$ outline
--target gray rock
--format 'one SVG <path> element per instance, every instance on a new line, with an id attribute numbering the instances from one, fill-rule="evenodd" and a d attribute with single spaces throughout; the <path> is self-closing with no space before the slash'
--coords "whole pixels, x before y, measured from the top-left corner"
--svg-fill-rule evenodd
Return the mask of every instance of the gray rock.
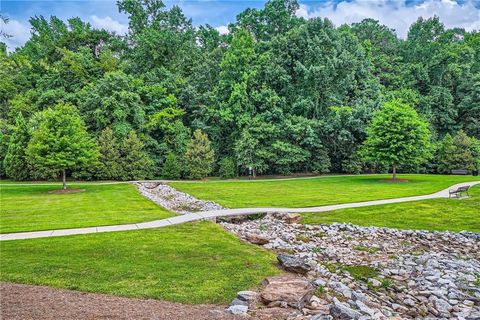
<path id="1" fill-rule="evenodd" d="M 452 306 L 446 301 L 442 299 L 437 299 L 435 302 L 435 306 L 438 311 L 443 314 L 448 313 L 452 310 Z"/>
<path id="2" fill-rule="evenodd" d="M 350 308 L 346 305 L 340 302 L 337 298 L 333 298 L 333 302 L 330 307 L 330 312 L 332 316 L 336 319 L 338 319 L 353 320 L 351 319 L 357 320 L 362 316 L 359 312 L 354 310 Z"/>
<path id="3" fill-rule="evenodd" d="M 331 282 L 327 285 L 331 288 L 347 298 L 350 299 L 352 298 L 352 290 L 344 284 L 340 282 Z"/>
<path id="4" fill-rule="evenodd" d="M 241 291 L 237 293 L 237 298 L 243 301 L 245 301 L 249 302 L 253 301 L 258 297 L 258 293 L 254 291 Z"/>
<path id="5" fill-rule="evenodd" d="M 310 318 L 310 320 L 333 320 L 333 317 L 329 315 L 322 315 L 318 314 L 320 315 L 315 315 Z"/>
<path id="6" fill-rule="evenodd" d="M 235 315 L 237 315 L 246 314 L 248 311 L 248 306 L 240 305 L 231 305 L 227 310 L 227 312 L 229 312 Z"/>
<path id="7" fill-rule="evenodd" d="M 248 302 L 246 301 L 241 300 L 237 298 L 236 298 L 231 302 L 231 306 L 235 305 L 239 305 L 248 306 Z"/>
<path id="8" fill-rule="evenodd" d="M 293 255 L 285 254 L 278 254 L 277 259 L 282 266 L 288 271 L 303 274 L 305 274 L 312 269 L 307 263 L 305 259 L 301 257 Z"/>

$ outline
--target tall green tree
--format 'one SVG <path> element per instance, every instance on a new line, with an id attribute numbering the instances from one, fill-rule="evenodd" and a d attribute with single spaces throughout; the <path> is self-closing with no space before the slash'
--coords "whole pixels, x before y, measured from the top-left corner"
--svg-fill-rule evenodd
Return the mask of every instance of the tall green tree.
<path id="1" fill-rule="evenodd" d="M 120 150 L 122 167 L 121 170 L 121 180 L 140 180 L 152 177 L 153 169 L 153 162 L 144 148 L 144 144 L 138 137 L 135 131 L 131 130 L 122 142 Z"/>
<path id="2" fill-rule="evenodd" d="M 193 137 L 187 146 L 185 157 L 185 167 L 188 178 L 193 179 L 203 179 L 207 177 L 213 170 L 214 157 L 214 152 L 211 147 L 211 143 L 208 138 L 207 134 L 203 133 L 199 128 L 193 132 Z"/>
<path id="3" fill-rule="evenodd" d="M 95 142 L 88 134 L 84 123 L 75 107 L 69 104 L 58 104 L 54 108 L 43 111 L 40 124 L 33 133 L 27 148 L 27 154 L 31 162 L 36 166 L 50 170 L 54 170 L 62 173 L 63 189 L 67 189 L 66 178 L 66 171 L 89 166 L 97 160 L 98 156 L 98 148 Z"/>
<path id="4" fill-rule="evenodd" d="M 111 128 L 107 126 L 102 132 L 98 139 L 99 151 L 100 151 L 99 164 L 96 175 L 99 179 L 108 180 L 112 180 L 119 179 L 122 175 L 122 166 L 118 142 Z"/>
<path id="5" fill-rule="evenodd" d="M 430 133 L 427 122 L 421 118 L 413 108 L 397 100 L 393 100 L 385 104 L 375 115 L 368 127 L 367 132 L 367 138 L 363 146 L 366 160 L 390 165 L 393 173 L 392 179 L 396 180 L 396 171 L 399 165 L 406 165 L 419 164 L 426 160 L 430 154 Z"/>
<path id="6" fill-rule="evenodd" d="M 11 135 L 4 161 L 5 172 L 7 176 L 15 180 L 27 180 L 30 176 L 30 170 L 27 159 L 26 150 L 30 139 L 31 133 L 28 125 L 21 112 L 17 117 L 15 127 Z"/>

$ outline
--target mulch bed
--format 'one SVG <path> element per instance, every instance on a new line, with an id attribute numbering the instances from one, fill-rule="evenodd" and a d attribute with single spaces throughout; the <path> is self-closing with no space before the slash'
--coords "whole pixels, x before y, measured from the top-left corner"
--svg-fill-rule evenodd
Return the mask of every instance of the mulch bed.
<path id="1" fill-rule="evenodd" d="M 83 192 L 86 190 L 84 189 L 57 189 L 59 190 L 55 190 L 49 191 L 49 193 L 54 194 L 61 194 L 78 193 Z"/>
<path id="2" fill-rule="evenodd" d="M 87 293 L 39 286 L 5 283 L 0 283 L 0 319 L 4 320 L 17 319 L 21 320 L 36 319 L 48 320 L 67 319 L 132 319 L 183 320 L 244 319 L 244 317 L 234 316 L 224 312 L 226 306 L 214 305 L 190 305 L 150 299 L 134 299 L 102 294 Z"/>

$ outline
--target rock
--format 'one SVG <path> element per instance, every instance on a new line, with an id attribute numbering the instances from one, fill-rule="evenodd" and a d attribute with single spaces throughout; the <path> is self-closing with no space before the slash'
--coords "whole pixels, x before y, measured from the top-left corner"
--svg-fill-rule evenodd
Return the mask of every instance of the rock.
<path id="1" fill-rule="evenodd" d="M 304 306 L 311 298 L 315 291 L 315 287 L 306 278 L 293 276 L 294 275 L 284 275 L 282 276 L 276 276 L 267 278 L 263 282 L 263 288 L 260 294 L 262 301 L 267 305 L 273 306 L 274 305 L 279 306 L 283 303 L 287 305 L 301 310 Z"/>
<path id="2" fill-rule="evenodd" d="M 252 301 L 256 300 L 257 296 L 258 298 L 258 293 L 254 291 L 241 291 L 237 293 L 237 298 L 243 301 L 251 302 Z"/>
<path id="3" fill-rule="evenodd" d="M 311 317 L 310 320 L 332 320 L 333 318 L 332 316 L 328 315 L 315 315 Z"/>
<path id="4" fill-rule="evenodd" d="M 247 233 L 246 236 L 247 241 L 248 241 L 254 244 L 263 245 L 269 243 L 269 238 L 263 235 L 258 234 L 254 233 Z"/>
<path id="5" fill-rule="evenodd" d="M 239 315 L 246 314 L 248 311 L 248 306 L 240 305 L 231 305 L 227 310 L 227 312 L 229 312 L 235 315 Z"/>
<path id="6" fill-rule="evenodd" d="M 380 287 L 382 284 L 379 280 L 375 279 L 370 279 L 370 284 L 374 287 Z"/>
<path id="7" fill-rule="evenodd" d="M 375 312 L 375 311 L 367 306 L 362 302 L 359 300 L 358 300 L 355 302 L 360 311 L 370 316 L 374 316 Z"/>
<path id="8" fill-rule="evenodd" d="M 301 218 L 302 217 L 298 214 L 290 213 L 275 213 L 276 217 L 284 221 L 289 224 L 295 224 L 299 222 Z"/>
<path id="9" fill-rule="evenodd" d="M 295 273 L 305 274 L 312 269 L 311 268 L 308 264 L 307 264 L 305 259 L 298 256 L 285 254 L 278 254 L 277 259 L 284 269 L 291 272 L 297 272 Z"/>
<path id="10" fill-rule="evenodd" d="M 330 307 L 330 312 L 332 316 L 336 319 L 338 319 L 353 320 L 351 319 L 357 320 L 362 316 L 359 312 L 354 310 L 350 308 L 346 305 L 340 302 L 337 298 L 333 298 L 333 302 Z"/>
<path id="11" fill-rule="evenodd" d="M 235 305 L 239 305 L 248 306 L 248 302 L 246 301 L 241 300 L 237 298 L 236 298 L 231 302 L 231 306 Z"/>
<path id="12" fill-rule="evenodd" d="M 319 278 L 318 278 L 314 280 L 313 284 L 318 287 L 325 287 L 327 284 L 326 280 Z"/>
<path id="13" fill-rule="evenodd" d="M 327 285 L 331 288 L 345 297 L 349 299 L 352 298 L 352 293 L 351 289 L 347 287 L 347 286 L 340 282 L 331 282 Z"/>
<path id="14" fill-rule="evenodd" d="M 435 302 L 435 306 L 437 310 L 441 313 L 448 313 L 452 310 L 452 306 L 446 301 L 442 299 L 437 299 Z"/>

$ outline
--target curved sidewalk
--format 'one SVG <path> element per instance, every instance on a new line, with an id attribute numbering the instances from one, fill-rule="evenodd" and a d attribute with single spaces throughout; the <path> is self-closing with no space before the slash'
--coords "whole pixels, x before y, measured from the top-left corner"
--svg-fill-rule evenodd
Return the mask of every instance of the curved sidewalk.
<path id="1" fill-rule="evenodd" d="M 397 203 L 449 197 L 449 190 L 457 188 L 461 186 L 472 186 L 480 183 L 480 181 L 472 181 L 453 185 L 448 188 L 432 194 L 426 195 L 379 200 L 322 206 L 302 208 L 270 208 L 266 207 L 258 208 L 245 208 L 216 210 L 199 212 L 176 216 L 175 217 L 147 222 L 132 224 L 93 227 L 51 230 L 30 232 L 0 234 L 0 241 L 29 239 L 73 235 L 96 233 L 158 228 L 194 221 L 219 217 L 254 214 L 261 213 L 285 212 L 296 213 L 306 212 L 310 213 L 323 212 L 341 209 L 361 207 L 377 205 Z"/>

